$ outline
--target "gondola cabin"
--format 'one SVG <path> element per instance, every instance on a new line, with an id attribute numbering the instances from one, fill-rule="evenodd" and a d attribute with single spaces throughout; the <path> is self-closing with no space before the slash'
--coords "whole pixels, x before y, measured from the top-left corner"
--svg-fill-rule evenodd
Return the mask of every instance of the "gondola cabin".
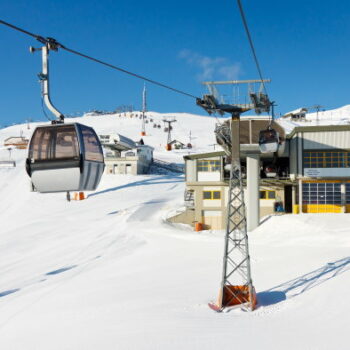
<path id="1" fill-rule="evenodd" d="M 96 189 L 102 176 L 104 169 L 104 160 L 102 148 L 99 140 L 94 130 L 90 127 L 77 123 L 71 124 L 59 124 L 47 126 L 40 126 L 35 129 L 30 142 L 29 147 L 28 157 L 26 161 L 26 170 L 31 179 L 34 190 L 44 193 L 56 192 L 79 191 L 92 191 Z"/>
<path id="2" fill-rule="evenodd" d="M 273 153 L 278 151 L 279 143 L 279 135 L 278 133 L 275 129 L 269 128 L 265 130 L 261 130 L 259 134 L 259 146 L 261 153 Z"/>

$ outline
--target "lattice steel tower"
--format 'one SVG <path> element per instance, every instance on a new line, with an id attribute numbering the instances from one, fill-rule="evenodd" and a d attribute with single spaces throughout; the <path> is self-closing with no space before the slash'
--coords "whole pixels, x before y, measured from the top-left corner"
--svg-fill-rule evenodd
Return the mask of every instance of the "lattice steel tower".
<path id="1" fill-rule="evenodd" d="M 250 90 L 249 95 L 252 103 L 246 104 L 231 104 L 219 103 L 215 85 L 251 83 L 262 83 L 261 80 L 251 80 L 247 81 L 209 82 L 204 83 L 212 94 L 204 95 L 202 99 L 197 99 L 197 104 L 202 107 L 210 114 L 217 112 L 223 114 L 226 112 L 231 114 L 230 129 L 224 124 L 216 128 L 215 132 L 218 141 L 223 147 L 227 155 L 231 160 L 231 165 L 229 185 L 229 197 L 227 207 L 227 217 L 221 286 L 217 303 L 208 305 L 216 311 L 221 311 L 225 308 L 239 305 L 250 310 L 254 310 L 256 303 L 256 297 L 251 276 L 246 217 L 241 169 L 240 150 L 240 114 L 253 109 L 259 114 L 263 111 L 269 111 L 270 107 L 270 102 L 267 96 L 260 91 L 257 93 Z"/>

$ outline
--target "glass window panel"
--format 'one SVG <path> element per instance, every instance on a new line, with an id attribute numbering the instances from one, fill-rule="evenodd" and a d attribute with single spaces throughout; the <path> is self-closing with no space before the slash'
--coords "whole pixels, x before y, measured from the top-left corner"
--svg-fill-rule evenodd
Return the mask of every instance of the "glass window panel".
<path id="1" fill-rule="evenodd" d="M 89 161 L 97 161 L 102 162 L 103 160 L 103 154 L 101 148 L 100 143 L 93 129 L 86 127 L 82 127 L 82 131 L 84 143 L 85 151 L 85 159 Z"/>
<path id="2" fill-rule="evenodd" d="M 203 191 L 203 199 L 211 199 L 212 197 L 212 192 L 210 191 Z"/>
<path id="3" fill-rule="evenodd" d="M 266 199 L 266 191 L 260 191 L 260 199 Z"/>
<path id="4" fill-rule="evenodd" d="M 31 158 L 35 160 L 47 160 L 51 158 L 50 150 L 51 148 L 50 146 L 52 138 L 51 133 L 51 129 L 40 128 L 35 130 L 35 133 L 32 138 L 30 146 L 29 158 Z"/>
<path id="5" fill-rule="evenodd" d="M 274 191 L 268 191 L 268 199 L 275 199 L 276 197 L 276 192 Z"/>
<path id="6" fill-rule="evenodd" d="M 213 199 L 221 199 L 221 192 L 219 191 L 213 191 Z"/>
<path id="7" fill-rule="evenodd" d="M 77 136 L 74 126 L 69 126 L 67 127 L 59 127 L 53 130 L 53 133 L 57 135 L 55 135 L 55 158 L 58 159 L 79 158 L 79 147 L 78 143 Z"/>

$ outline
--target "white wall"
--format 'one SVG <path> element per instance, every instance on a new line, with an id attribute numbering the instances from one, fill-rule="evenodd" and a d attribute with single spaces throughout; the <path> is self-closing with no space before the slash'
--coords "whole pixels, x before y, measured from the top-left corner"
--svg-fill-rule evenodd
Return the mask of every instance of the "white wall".
<path id="1" fill-rule="evenodd" d="M 218 172 L 198 172 L 197 179 L 199 181 L 205 182 L 208 181 L 220 181 L 221 179 L 221 175 L 220 171 L 216 171 Z"/>

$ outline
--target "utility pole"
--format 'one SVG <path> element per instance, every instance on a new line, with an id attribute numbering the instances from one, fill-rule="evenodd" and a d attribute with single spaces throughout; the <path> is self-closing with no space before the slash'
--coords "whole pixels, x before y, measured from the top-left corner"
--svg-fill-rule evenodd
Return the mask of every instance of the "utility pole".
<path id="1" fill-rule="evenodd" d="M 189 143 L 191 149 L 192 147 L 192 138 L 191 129 L 189 132 Z"/>
<path id="2" fill-rule="evenodd" d="M 323 107 L 324 109 L 324 107 L 318 104 L 316 106 L 315 104 L 312 108 L 316 110 L 316 123 L 318 126 L 319 122 L 319 112 Z"/>
<path id="3" fill-rule="evenodd" d="M 146 92 L 146 87 L 144 83 L 143 93 L 143 97 L 142 112 L 142 123 L 141 132 L 141 136 L 146 136 L 145 123 L 145 113 L 147 109 Z"/>
<path id="4" fill-rule="evenodd" d="M 167 130 L 168 134 L 167 135 L 167 139 L 166 150 L 169 151 L 172 149 L 171 144 L 172 139 L 171 138 L 171 131 L 172 127 L 171 125 L 176 122 L 176 119 L 174 118 L 172 119 L 163 119 L 164 124 L 168 124 Z"/>

